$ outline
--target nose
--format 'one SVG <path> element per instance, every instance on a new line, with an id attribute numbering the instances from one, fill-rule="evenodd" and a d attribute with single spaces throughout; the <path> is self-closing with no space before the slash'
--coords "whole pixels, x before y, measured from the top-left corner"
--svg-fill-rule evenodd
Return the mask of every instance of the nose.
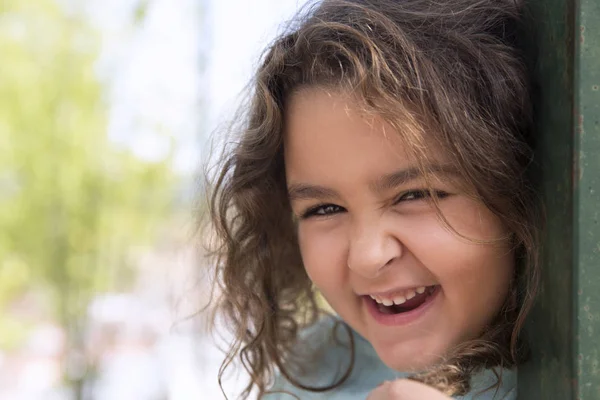
<path id="1" fill-rule="evenodd" d="M 371 220 L 371 221 L 353 225 L 349 239 L 348 260 L 347 258 L 348 267 L 353 271 L 367 278 L 374 278 L 380 274 L 395 260 L 401 258 L 403 249 L 401 241 L 388 230 L 381 221 Z"/>

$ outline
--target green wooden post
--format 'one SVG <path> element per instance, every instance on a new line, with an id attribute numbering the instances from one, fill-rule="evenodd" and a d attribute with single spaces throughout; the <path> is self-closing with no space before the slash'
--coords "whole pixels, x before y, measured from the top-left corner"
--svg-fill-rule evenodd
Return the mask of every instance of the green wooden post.
<path id="1" fill-rule="evenodd" d="M 538 92 L 535 98 L 540 188 L 546 207 L 547 223 L 545 238 L 543 283 L 538 303 L 530 322 L 527 333 L 533 348 L 533 360 L 519 371 L 519 399 L 582 400 L 600 399 L 600 88 L 600 2 L 596 0 L 529 0 L 528 5 L 536 29 L 537 63 L 534 69 Z"/>
<path id="2" fill-rule="evenodd" d="M 600 209 L 600 3 L 596 0 L 583 0 L 576 5 L 575 24 L 577 35 L 575 49 L 575 115 L 576 121 L 574 141 L 575 154 L 574 173 L 574 219 L 577 223 L 574 239 L 576 252 L 574 261 L 575 271 L 575 347 L 576 397 L 582 399 L 600 399 Z"/>

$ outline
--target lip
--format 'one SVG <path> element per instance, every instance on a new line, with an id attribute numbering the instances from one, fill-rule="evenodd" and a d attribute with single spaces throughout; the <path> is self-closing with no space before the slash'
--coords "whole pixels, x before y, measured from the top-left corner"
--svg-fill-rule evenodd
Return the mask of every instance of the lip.
<path id="1" fill-rule="evenodd" d="M 413 310 L 397 314 L 382 314 L 378 309 L 375 302 L 367 295 L 363 296 L 363 301 L 369 313 L 377 323 L 387 326 L 397 326 L 411 324 L 424 315 L 432 306 L 438 297 L 441 288 L 438 284 L 432 293 L 423 304 Z"/>

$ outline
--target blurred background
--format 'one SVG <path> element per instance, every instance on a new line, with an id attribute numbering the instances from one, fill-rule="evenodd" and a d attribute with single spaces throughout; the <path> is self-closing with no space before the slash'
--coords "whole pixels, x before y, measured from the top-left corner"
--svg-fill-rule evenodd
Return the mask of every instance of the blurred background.
<path id="1" fill-rule="evenodd" d="M 199 241 L 194 235 L 202 189 L 198 176 L 209 152 L 210 133 L 230 120 L 262 50 L 304 2 L 293 0 L 1 0 L 0 11 L 0 399 L 140 399 L 223 399 L 216 377 L 223 356 L 214 337 L 206 332 L 205 318 L 197 313 L 208 300 L 207 266 L 203 264 Z M 224 383 L 227 394 L 234 398 L 244 380 L 233 371 Z"/>

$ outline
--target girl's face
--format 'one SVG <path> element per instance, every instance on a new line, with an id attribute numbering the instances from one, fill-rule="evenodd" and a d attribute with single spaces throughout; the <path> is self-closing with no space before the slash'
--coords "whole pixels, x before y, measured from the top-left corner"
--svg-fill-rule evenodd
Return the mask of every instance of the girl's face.
<path id="1" fill-rule="evenodd" d="M 513 254 L 508 239 L 509 234 L 499 219 L 482 204 L 461 193 L 457 184 L 458 176 L 445 161 L 444 153 L 437 151 L 431 169 L 435 172 L 431 183 L 439 198 L 439 206 L 448 223 L 467 240 L 447 229 L 438 218 L 435 210 L 426 199 L 429 194 L 415 164 L 406 155 L 404 145 L 390 126 L 375 118 L 367 118 L 358 111 L 356 102 L 349 96 L 313 88 L 292 95 L 286 115 L 285 156 L 288 191 L 294 213 L 297 217 L 299 244 L 306 272 L 333 308 L 350 326 L 371 343 L 384 363 L 399 371 L 419 370 L 438 361 L 455 345 L 477 337 L 498 312 L 508 293 L 514 268 Z M 473 240 L 501 240 L 491 244 L 477 244 Z"/>

